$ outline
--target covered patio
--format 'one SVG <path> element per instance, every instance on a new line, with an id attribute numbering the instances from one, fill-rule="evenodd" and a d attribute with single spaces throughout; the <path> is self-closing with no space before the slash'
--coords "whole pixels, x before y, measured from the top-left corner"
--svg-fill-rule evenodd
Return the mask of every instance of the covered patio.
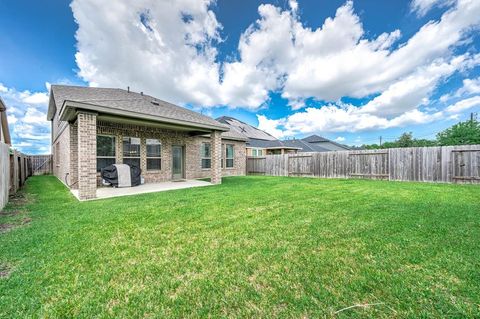
<path id="1" fill-rule="evenodd" d="M 165 191 L 182 189 L 196 187 L 201 187 L 213 185 L 212 183 L 206 181 L 200 180 L 182 180 L 180 181 L 171 181 L 155 183 L 148 183 L 133 187 L 118 188 L 108 187 L 98 187 L 96 193 L 96 197 L 88 200 L 94 200 L 110 198 L 124 196 L 135 195 L 147 193 L 160 192 Z M 72 194 L 78 199 L 80 200 L 79 193 L 78 189 L 71 189 Z"/>

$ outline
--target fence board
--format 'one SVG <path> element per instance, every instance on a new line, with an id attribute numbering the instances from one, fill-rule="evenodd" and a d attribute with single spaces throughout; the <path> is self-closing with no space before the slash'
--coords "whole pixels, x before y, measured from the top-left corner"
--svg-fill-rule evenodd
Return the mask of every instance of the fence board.
<path id="1" fill-rule="evenodd" d="M 32 175 L 41 175 L 52 174 L 53 172 L 53 161 L 52 156 L 53 155 L 50 154 L 46 155 L 32 155 L 29 157 L 31 162 Z"/>
<path id="2" fill-rule="evenodd" d="M 8 200 L 10 180 L 10 174 L 9 170 L 10 168 L 10 164 L 9 145 L 0 142 L 0 211 L 5 206 Z"/>
<path id="3" fill-rule="evenodd" d="M 382 150 L 344 151 L 275 155 L 268 155 L 264 157 L 247 157 L 247 173 L 262 174 L 272 176 L 312 176 L 322 178 L 361 178 L 384 179 L 402 181 L 407 181 L 457 183 L 480 183 L 480 145 L 467 145 L 463 146 L 426 147 L 414 148 L 399 148 Z"/>

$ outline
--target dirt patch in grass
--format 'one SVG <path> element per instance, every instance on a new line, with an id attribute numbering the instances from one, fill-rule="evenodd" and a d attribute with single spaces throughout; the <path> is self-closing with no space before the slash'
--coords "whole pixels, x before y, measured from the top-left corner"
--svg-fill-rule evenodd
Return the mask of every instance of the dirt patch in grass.
<path id="1" fill-rule="evenodd" d="M 0 216 L 14 216 L 19 215 L 26 212 L 23 211 L 21 210 L 2 210 L 4 211 L 0 211 Z"/>
<path id="2" fill-rule="evenodd" d="M 32 220 L 32 219 L 28 217 L 24 217 L 23 219 L 19 220 L 19 223 L 4 223 L 0 224 L 0 233 L 4 233 L 14 228 L 22 226 L 27 224 L 31 222 Z"/>
<path id="3" fill-rule="evenodd" d="M 8 231 L 17 226 L 15 224 L 7 223 L 3 223 L 5 224 L 0 224 L 0 233 L 3 233 Z"/>
<path id="4" fill-rule="evenodd" d="M 9 199 L 10 204 L 14 206 L 19 206 L 27 204 L 32 202 L 32 198 L 22 191 L 10 196 Z"/>
<path id="5" fill-rule="evenodd" d="M 0 278 L 5 278 L 9 276 L 11 272 L 11 268 L 8 266 L 4 264 L 0 264 Z"/>

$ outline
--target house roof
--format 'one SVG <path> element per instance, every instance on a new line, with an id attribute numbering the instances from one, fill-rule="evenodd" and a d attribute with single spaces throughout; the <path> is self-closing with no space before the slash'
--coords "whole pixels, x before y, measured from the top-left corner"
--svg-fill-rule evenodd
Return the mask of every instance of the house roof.
<path id="1" fill-rule="evenodd" d="M 351 149 L 345 145 L 341 144 L 323 137 L 316 135 L 312 135 L 301 139 L 304 141 L 311 144 L 315 144 L 322 145 L 322 143 L 331 143 L 337 146 L 346 150 L 347 150 Z"/>
<path id="2" fill-rule="evenodd" d="M 256 139 L 274 141 L 279 141 L 275 137 L 266 132 L 248 124 L 235 118 L 226 116 L 223 116 L 216 119 L 219 122 L 225 124 L 229 126 L 231 130 L 243 135 L 250 139 Z"/>
<path id="3" fill-rule="evenodd" d="M 262 148 L 278 148 L 287 147 L 288 149 L 288 146 L 284 145 L 281 141 L 277 140 L 270 140 L 252 139 L 248 139 L 247 143 L 247 147 Z"/>
<path id="4" fill-rule="evenodd" d="M 309 143 L 303 140 L 295 139 L 291 139 L 293 140 L 287 140 L 283 141 L 284 144 L 293 147 L 297 147 L 301 149 L 301 151 L 306 152 L 326 152 L 331 151 L 328 149 L 312 143 Z"/>
<path id="5" fill-rule="evenodd" d="M 6 106 L 1 98 L 0 99 L 0 119 L 2 132 L 0 132 L 3 137 L 5 143 L 9 145 L 11 145 L 11 139 L 9 130 L 7 117 L 6 110 Z"/>
<path id="6" fill-rule="evenodd" d="M 327 142 L 331 141 L 323 137 L 316 135 L 312 135 L 307 137 L 306 137 L 301 140 L 304 140 L 306 142 L 311 143 L 323 142 Z"/>
<path id="7" fill-rule="evenodd" d="M 237 135 L 242 136 L 247 140 L 247 147 L 260 148 L 279 148 L 298 149 L 295 147 L 290 147 L 284 144 L 279 140 L 273 136 L 266 132 L 248 124 L 235 118 L 227 116 L 223 116 L 216 119 L 219 122 L 227 125 L 230 129 L 229 134 L 233 134 Z"/>
<path id="8" fill-rule="evenodd" d="M 52 85 L 48 115 L 48 119 L 52 120 L 58 107 L 60 113 L 64 114 L 65 107 L 70 107 L 74 109 L 83 109 L 97 111 L 108 114 L 119 115 L 168 123 L 197 127 L 227 131 L 228 127 L 207 116 L 156 98 L 148 95 L 116 88 L 100 88 L 76 86 L 58 85 Z"/>

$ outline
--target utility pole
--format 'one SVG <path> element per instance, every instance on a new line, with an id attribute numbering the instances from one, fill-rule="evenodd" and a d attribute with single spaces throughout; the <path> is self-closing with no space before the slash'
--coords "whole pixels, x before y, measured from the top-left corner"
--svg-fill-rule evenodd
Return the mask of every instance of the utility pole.
<path id="1" fill-rule="evenodd" d="M 380 136 L 379 139 L 379 144 L 381 148 L 382 145 L 382 136 Z"/>

